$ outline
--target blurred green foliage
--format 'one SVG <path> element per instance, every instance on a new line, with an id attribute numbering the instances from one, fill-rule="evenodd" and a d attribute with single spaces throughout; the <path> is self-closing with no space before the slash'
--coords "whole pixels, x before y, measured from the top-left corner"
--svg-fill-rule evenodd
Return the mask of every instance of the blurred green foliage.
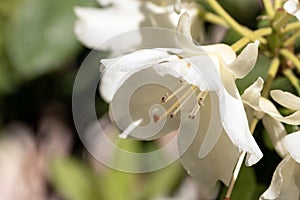
<path id="1" fill-rule="evenodd" d="M 13 0 L 9 1 L 1 1 L 0 4 L 0 75 L 0 95 L 11 92 L 25 81 L 29 81 L 47 73 L 66 68 L 70 61 L 75 59 L 80 50 L 80 45 L 73 32 L 73 25 L 75 21 L 75 17 L 73 11 L 74 6 L 84 5 L 94 6 L 96 2 L 89 0 L 66 0 L 62 1 L 58 0 L 48 0 L 44 1 L 32 0 Z"/>

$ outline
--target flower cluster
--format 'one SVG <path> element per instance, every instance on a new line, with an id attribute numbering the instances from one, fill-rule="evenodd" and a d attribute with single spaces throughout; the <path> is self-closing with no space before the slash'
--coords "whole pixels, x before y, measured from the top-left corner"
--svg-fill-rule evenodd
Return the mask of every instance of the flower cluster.
<path id="1" fill-rule="evenodd" d="M 300 199 L 300 133 L 297 128 L 300 123 L 300 98 L 294 94 L 281 90 L 271 90 L 273 82 L 279 77 L 284 76 L 296 90 L 300 92 L 299 79 L 300 63 L 294 49 L 297 39 L 300 35 L 300 22 L 294 20 L 293 15 L 300 19 L 300 2 L 293 0 L 284 2 L 263 0 L 267 17 L 261 17 L 269 20 L 269 25 L 254 31 L 238 23 L 214 0 L 205 1 L 214 12 L 206 11 L 197 1 L 155 1 L 125 0 L 121 2 L 114 0 L 98 0 L 104 8 L 76 8 L 75 13 L 79 19 L 75 25 L 75 32 L 79 40 L 89 47 L 95 47 L 102 50 L 109 50 L 114 53 L 120 49 L 119 45 L 98 45 L 112 36 L 128 30 L 149 26 L 162 27 L 176 30 L 175 37 L 176 48 L 143 48 L 133 51 L 132 43 L 126 47 L 130 53 L 100 60 L 103 72 L 99 88 L 102 98 L 110 105 L 109 112 L 111 121 L 119 127 L 122 132 L 119 137 L 125 139 L 148 140 L 157 139 L 177 130 L 177 145 L 181 163 L 188 172 L 208 193 L 216 190 L 218 180 L 230 187 L 225 197 L 229 199 L 244 157 L 246 166 L 252 166 L 262 159 L 263 154 L 253 136 L 257 124 L 261 121 L 278 155 L 283 158 L 276 169 L 270 187 L 261 195 L 260 199 Z M 232 29 L 243 37 L 230 46 L 226 44 L 196 45 L 192 39 L 204 38 L 202 19 Z M 236 82 L 237 79 L 244 79 L 256 65 L 260 52 L 271 60 L 267 79 L 263 80 L 260 76 L 240 95 Z M 295 130 L 291 133 L 287 132 L 286 125 L 293 126 Z M 141 47 L 142 40 L 138 40 L 135 47 Z M 281 109 L 290 111 L 287 115 L 282 114 Z"/>

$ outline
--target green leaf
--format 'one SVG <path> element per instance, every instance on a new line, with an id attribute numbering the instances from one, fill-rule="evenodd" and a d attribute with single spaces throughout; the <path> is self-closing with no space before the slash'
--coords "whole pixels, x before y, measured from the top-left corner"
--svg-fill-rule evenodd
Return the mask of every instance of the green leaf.
<path id="1" fill-rule="evenodd" d="M 269 135 L 266 130 L 262 130 L 262 135 L 263 141 L 266 147 L 270 150 L 274 150 L 274 147 L 269 136 Z"/>
<path id="2" fill-rule="evenodd" d="M 73 25 L 75 21 L 75 17 L 73 13 L 73 7 L 79 4 L 80 0 L 53 0 L 49 1 L 31 0 L 23 0 L 13 14 L 6 31 L 6 44 L 9 59 L 12 64 L 15 71 L 19 77 L 27 79 L 36 77 L 37 76 L 59 68 L 70 59 L 73 58 L 78 51 L 80 46 L 75 37 L 73 30 Z"/>
<path id="3" fill-rule="evenodd" d="M 96 174 L 89 168 L 78 161 L 74 159 L 70 159 L 63 160 L 55 160 L 51 166 L 50 175 L 50 179 L 54 186 L 66 199 L 73 200 L 95 200 L 102 199 L 100 194 L 99 194 L 97 182 L 98 178 Z"/>
<path id="4" fill-rule="evenodd" d="M 254 169 L 251 167 L 249 167 L 243 166 L 241 170 L 234 188 L 231 198 L 231 200 L 237 200 L 241 199 L 246 200 L 252 200 L 255 198 L 253 198 L 256 192 L 257 186 L 255 174 Z"/>
<path id="5" fill-rule="evenodd" d="M 232 192 L 230 200 L 241 200 L 239 199 L 247 200 L 255 200 L 258 199 L 253 197 L 256 196 L 257 190 L 257 183 L 255 173 L 253 168 L 251 167 L 247 167 L 244 165 L 243 165 L 240 172 Z M 223 187 L 218 199 L 221 200 L 224 198 L 228 188 L 227 187 Z"/>
<path id="6" fill-rule="evenodd" d="M 147 180 L 144 190 L 141 191 L 138 199 L 153 199 L 154 197 L 161 196 L 165 196 L 169 194 L 179 183 L 182 178 L 184 173 L 183 174 L 184 171 L 179 162 L 175 162 L 175 163 L 167 167 L 156 172 L 151 173 L 145 176 L 149 177 L 145 180 Z"/>

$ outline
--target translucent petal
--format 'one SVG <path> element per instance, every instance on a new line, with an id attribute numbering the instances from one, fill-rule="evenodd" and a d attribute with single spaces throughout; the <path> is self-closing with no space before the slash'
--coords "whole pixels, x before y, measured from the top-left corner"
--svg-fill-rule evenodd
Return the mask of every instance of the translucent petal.
<path id="1" fill-rule="evenodd" d="M 181 118 L 181 114 L 179 113 L 172 118 L 166 117 L 155 123 L 154 115 L 157 114 L 160 116 L 171 106 L 172 102 L 161 104 L 161 100 L 165 93 L 173 94 L 171 93 L 181 86 L 180 80 L 169 75 L 163 76 L 158 75 L 152 68 L 148 68 L 139 71 L 131 75 L 118 89 L 113 97 L 110 107 L 110 116 L 112 120 L 121 130 L 126 132 L 126 137 L 141 140 L 150 140 L 155 139 L 173 131 L 179 127 Z M 137 121 L 140 122 L 128 132 L 130 125 Z"/>
<path id="2" fill-rule="evenodd" d="M 195 45 L 193 39 L 191 35 L 191 29 L 192 19 L 189 13 L 190 12 L 185 12 L 180 16 L 176 31 L 178 33 L 176 36 L 177 42 L 179 46 L 187 55 L 192 56 L 199 55 L 201 52 L 204 53 L 202 48 L 199 48 L 199 47 Z"/>
<path id="3" fill-rule="evenodd" d="M 226 68 L 233 73 L 235 77 L 240 79 L 245 77 L 253 68 L 256 62 L 258 55 L 258 47 L 259 43 L 249 43 L 245 48 L 238 56 L 233 62 L 228 65 L 225 65 Z"/>
<path id="4" fill-rule="evenodd" d="M 207 53 L 208 55 L 212 55 L 218 57 L 219 59 L 219 61 L 222 65 L 227 63 L 228 64 L 234 62 L 234 61 L 236 58 L 236 54 L 231 47 L 225 44 L 212 44 L 214 45 L 202 46 L 202 47 Z"/>
<path id="5" fill-rule="evenodd" d="M 283 6 L 287 13 L 288 12 L 290 14 L 295 15 L 300 8 L 300 5 L 298 1 L 296 0 L 289 0 L 285 2 L 284 6 Z"/>
<path id="6" fill-rule="evenodd" d="M 140 23 L 144 20 L 144 16 L 139 9 L 141 3 L 139 1 L 129 0 L 127 1 L 118 1 L 118 3 L 106 8 L 101 9 L 93 8 L 89 8 L 77 7 L 73 10 L 78 19 L 74 26 L 74 31 L 79 41 L 85 45 L 90 48 L 94 48 L 98 46 L 100 50 L 106 50 L 121 51 L 117 49 L 121 46 L 126 49 L 131 49 L 127 45 L 138 45 L 141 41 L 141 37 L 136 31 L 136 35 L 129 38 L 130 41 L 125 40 L 116 42 L 111 42 L 106 45 L 97 46 L 103 43 L 114 36 L 118 35 L 127 31 L 135 30 L 135 29 L 139 28 Z"/>
<path id="7" fill-rule="evenodd" d="M 259 104 L 260 99 L 261 95 L 261 91 L 263 87 L 264 82 L 262 78 L 260 76 L 255 82 L 246 89 L 241 97 L 242 97 L 243 102 L 249 106 L 256 111 L 260 111 L 261 110 Z"/>
<path id="8" fill-rule="evenodd" d="M 199 86 L 200 90 L 209 91 L 213 90 L 217 92 L 219 103 L 219 107 L 223 126 L 230 139 L 240 150 L 248 153 L 246 164 L 251 165 L 255 164 L 262 156 L 262 153 L 259 148 L 250 132 L 246 115 L 241 98 L 239 94 L 235 84 L 231 84 L 230 89 L 235 95 L 231 95 L 225 88 L 221 80 L 220 75 L 216 68 L 219 66 L 215 66 L 212 62 L 204 59 L 204 56 L 196 56 L 188 59 L 195 68 L 198 75 L 198 82 L 194 81 L 195 85 Z M 240 126 L 236 126 L 237 123 Z"/>
<path id="9" fill-rule="evenodd" d="M 287 134 L 285 128 L 282 123 L 276 120 L 268 115 L 265 115 L 262 120 L 263 124 L 265 128 L 268 133 L 270 139 L 276 151 L 281 157 L 285 157 L 288 153 L 285 142 L 284 143 L 283 139 Z"/>
<path id="10" fill-rule="evenodd" d="M 290 115 L 283 117 L 279 116 L 281 117 L 275 117 L 277 120 L 283 122 L 287 124 L 294 125 L 299 125 L 300 123 L 300 110 L 299 110 L 294 113 Z"/>
<path id="11" fill-rule="evenodd" d="M 239 97 L 235 97 L 231 95 L 225 91 L 219 100 L 221 103 L 220 107 L 223 124 L 224 129 L 233 143 L 235 145 L 241 150 L 247 152 L 246 163 L 247 166 L 251 166 L 257 162 L 263 157 L 262 153 L 250 132 L 246 115 L 241 98 Z M 237 90 L 237 88 L 234 89 Z"/>
<path id="12" fill-rule="evenodd" d="M 290 115 L 284 117 L 279 113 L 277 109 L 271 101 L 265 98 L 261 98 L 260 101 L 260 107 L 262 110 L 264 112 L 272 117 L 278 121 L 279 121 L 292 125 L 296 125 L 300 124 L 300 110 Z"/>
<path id="13" fill-rule="evenodd" d="M 227 185 L 229 184 L 234 168 L 240 154 L 237 147 L 232 143 L 225 132 L 221 131 L 220 137 L 216 138 L 217 142 L 209 153 L 203 158 L 199 158 L 199 148 L 204 145 L 205 136 L 208 132 L 210 125 L 223 126 L 219 120 L 214 121 L 214 115 L 211 110 L 213 106 L 211 103 L 211 98 L 207 98 L 205 101 L 205 106 L 201 108 L 199 113 L 194 120 L 184 120 L 179 129 L 178 144 L 180 154 L 184 154 L 181 157 L 181 162 L 190 175 L 203 186 L 212 191 L 219 179 Z"/>
<path id="14" fill-rule="evenodd" d="M 136 71 L 150 66 L 157 63 L 166 61 L 178 58 L 177 56 L 169 54 L 167 49 L 143 49 L 145 50 L 136 51 L 132 53 L 122 56 L 118 58 L 110 59 L 102 59 L 101 62 L 106 68 L 101 80 L 100 88 L 100 92 L 104 100 L 110 102 L 115 92 L 125 80 L 129 76 Z"/>
<path id="15" fill-rule="evenodd" d="M 297 96 L 291 93 L 280 90 L 272 90 L 270 93 L 271 96 L 275 101 L 283 106 L 292 110 L 300 110 L 300 97 Z"/>
<path id="16" fill-rule="evenodd" d="M 115 2 L 117 1 L 115 0 L 97 0 L 98 3 L 102 6 L 109 6 L 109 5 L 114 3 Z"/>
<path id="17" fill-rule="evenodd" d="M 296 132 L 295 132 L 288 135 L 284 138 L 286 144 L 286 148 L 287 150 L 290 154 L 293 159 L 300 164 L 300 147 L 299 149 L 300 143 L 300 131 Z"/>
<path id="18" fill-rule="evenodd" d="M 273 177 L 270 185 L 268 189 L 264 192 L 260 198 L 262 200 L 274 200 L 272 199 L 281 200 L 299 200 L 299 185 L 297 185 L 297 180 L 295 179 L 299 178 L 300 169 L 299 171 L 299 169 L 300 165 L 295 162 L 290 156 L 287 156 L 277 167 L 273 175 Z"/>

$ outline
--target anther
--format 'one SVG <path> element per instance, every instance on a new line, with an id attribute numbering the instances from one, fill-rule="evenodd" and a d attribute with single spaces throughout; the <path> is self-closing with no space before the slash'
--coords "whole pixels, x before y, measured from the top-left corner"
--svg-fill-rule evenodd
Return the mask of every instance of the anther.
<path id="1" fill-rule="evenodd" d="M 154 122 L 156 123 L 160 120 L 160 116 L 158 114 L 154 114 L 153 117 Z"/>
<path id="2" fill-rule="evenodd" d="M 153 115 L 153 118 L 154 122 L 157 122 L 166 117 L 168 117 L 173 118 L 179 111 L 183 105 L 184 105 L 194 92 L 196 88 L 196 86 L 191 86 L 180 98 L 180 99 L 175 102 L 172 106 L 165 111 L 165 113 L 160 116 L 156 114 Z M 174 93 L 169 97 L 167 98 L 166 103 L 174 94 Z M 181 88 L 180 90 L 182 90 Z"/>
<path id="3" fill-rule="evenodd" d="M 184 84 L 178 88 L 175 92 L 170 95 L 168 95 L 166 96 L 167 93 L 163 95 L 162 99 L 161 97 L 161 102 L 164 103 L 168 102 L 170 100 L 174 97 L 185 88 L 189 85 L 188 84 Z"/>
<path id="4" fill-rule="evenodd" d="M 195 118 L 201 107 L 197 104 L 195 106 L 188 116 L 189 119 L 195 119 Z"/>
<path id="5" fill-rule="evenodd" d="M 166 93 L 162 96 L 161 101 L 163 103 L 165 103 L 169 96 L 169 95 L 170 94 Z"/>
<path id="6" fill-rule="evenodd" d="M 179 106 L 171 113 L 169 117 L 172 118 L 174 118 L 177 114 L 183 107 L 184 105 L 185 107 L 185 105 L 191 97 L 193 94 L 193 92 L 192 92 L 182 101 L 184 102 L 181 102 Z M 193 90 L 196 88 L 192 87 Z"/>
<path id="7" fill-rule="evenodd" d="M 197 97 L 198 98 L 198 102 L 199 106 L 203 107 L 204 105 L 204 101 L 208 94 L 208 91 L 203 91 L 199 93 Z"/>

